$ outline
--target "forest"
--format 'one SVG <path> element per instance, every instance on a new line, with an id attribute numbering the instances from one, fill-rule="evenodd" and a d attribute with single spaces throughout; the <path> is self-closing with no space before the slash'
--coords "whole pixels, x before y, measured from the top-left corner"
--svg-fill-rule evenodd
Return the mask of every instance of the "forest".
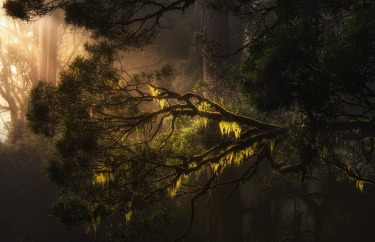
<path id="1" fill-rule="evenodd" d="M 144 242 L 152 241 L 217 242 L 332 242 L 375 241 L 375 97 L 375 0 L 47 0 L 1 0 L 0 29 L 0 186 L 3 195 L 0 204 L 0 241 L 73 241 Z"/>

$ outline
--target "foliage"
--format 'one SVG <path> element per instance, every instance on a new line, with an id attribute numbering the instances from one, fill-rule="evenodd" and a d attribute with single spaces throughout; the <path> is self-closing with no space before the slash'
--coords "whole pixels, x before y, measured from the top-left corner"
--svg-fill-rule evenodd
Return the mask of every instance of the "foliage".
<path id="1" fill-rule="evenodd" d="M 106 241 L 116 242 L 117 241 L 123 241 L 125 237 L 129 241 L 135 241 L 133 242 L 142 241 L 166 241 L 168 237 L 169 232 L 167 230 L 171 228 L 168 225 L 168 220 L 169 215 L 165 213 L 166 211 L 159 210 L 152 213 L 141 213 L 136 216 L 138 216 L 136 220 L 134 219 L 127 222 L 127 224 L 119 223 L 116 228 L 113 224 L 109 225 L 108 232 L 106 237 Z"/>

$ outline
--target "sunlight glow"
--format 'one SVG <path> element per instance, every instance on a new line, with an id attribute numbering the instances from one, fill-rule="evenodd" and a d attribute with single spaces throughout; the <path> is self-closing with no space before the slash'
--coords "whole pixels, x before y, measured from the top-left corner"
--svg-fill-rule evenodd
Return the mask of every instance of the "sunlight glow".
<path id="1" fill-rule="evenodd" d="M 17 75 L 17 67 L 15 65 L 11 65 L 10 67 L 11 73 L 15 75 L 16 73 Z"/>
<path id="2" fill-rule="evenodd" d="M 26 34 L 27 36 L 31 38 L 32 36 L 33 38 L 33 34 L 34 35 L 32 31 L 28 31 Z"/>
<path id="3" fill-rule="evenodd" d="M 0 21 L 0 25 L 3 26 L 7 26 L 7 20 L 6 22 L 5 18 L 1 18 Z"/>

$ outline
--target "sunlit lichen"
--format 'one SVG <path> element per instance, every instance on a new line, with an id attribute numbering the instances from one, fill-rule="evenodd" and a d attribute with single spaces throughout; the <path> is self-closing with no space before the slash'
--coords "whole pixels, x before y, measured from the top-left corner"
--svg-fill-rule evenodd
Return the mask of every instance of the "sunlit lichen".
<path id="1" fill-rule="evenodd" d="M 95 177 L 95 183 L 104 184 L 106 181 L 106 176 L 102 173 L 98 173 L 100 174 L 96 174 Z"/>
<path id="2" fill-rule="evenodd" d="M 200 111 L 204 111 L 202 112 L 208 111 L 210 111 L 208 110 L 212 107 L 211 106 L 209 103 L 205 102 L 201 102 L 197 105 L 197 109 Z"/>
<path id="3" fill-rule="evenodd" d="M 196 162 L 192 162 L 188 164 L 188 167 L 189 169 L 194 168 L 198 165 L 197 164 Z"/>
<path id="4" fill-rule="evenodd" d="M 364 188 L 364 181 L 357 180 L 356 182 L 356 186 L 359 191 L 362 192 Z"/>
<path id="5" fill-rule="evenodd" d="M 270 147 L 270 153 L 272 154 L 274 149 L 275 143 L 275 139 L 271 139 L 269 143 Z"/>
<path id="6" fill-rule="evenodd" d="M 242 161 L 250 157 L 254 154 L 254 149 L 255 151 L 256 144 L 253 145 L 248 147 L 244 149 L 237 151 L 228 153 L 227 155 L 220 159 L 220 161 L 218 164 L 214 164 L 212 165 L 214 170 L 217 169 L 220 165 L 223 167 L 230 165 L 237 165 L 237 166 L 241 165 Z"/>
<path id="7" fill-rule="evenodd" d="M 125 213 L 125 219 L 128 223 L 129 222 L 132 216 L 132 211 L 129 211 Z"/>
<path id="8" fill-rule="evenodd" d="M 208 119 L 204 117 L 203 118 L 203 123 L 204 127 L 207 127 L 208 121 Z"/>
<path id="9" fill-rule="evenodd" d="M 220 172 L 219 169 L 221 167 L 219 163 L 213 163 L 215 164 L 211 164 L 211 166 L 214 172 Z"/>
<path id="10" fill-rule="evenodd" d="M 127 203 L 126 210 L 127 208 L 127 212 L 125 212 L 124 217 L 125 215 L 125 219 L 128 223 L 131 219 L 132 217 L 132 208 L 131 210 L 132 206 L 132 201 L 128 201 Z"/>
<path id="11" fill-rule="evenodd" d="M 166 103 L 165 99 L 162 99 L 158 100 L 158 102 L 161 108 L 163 108 L 164 107 Z"/>
<path id="12" fill-rule="evenodd" d="M 241 127 L 235 122 L 231 122 L 223 121 L 219 123 L 220 130 L 222 135 L 227 135 L 229 136 L 231 132 L 233 132 L 237 140 L 240 136 L 241 132 Z"/>
<path id="13" fill-rule="evenodd" d="M 152 96 L 157 96 L 159 94 L 159 90 L 155 88 L 150 85 L 150 87 L 149 85 L 150 91 Z"/>
<path id="14" fill-rule="evenodd" d="M 97 172 L 94 176 L 93 180 L 93 184 L 99 184 L 104 185 L 111 181 L 113 181 L 114 177 L 112 172 L 106 171 L 105 172 L 101 171 L 102 172 Z M 105 166 L 104 165 L 103 170 L 109 170 L 109 168 Z"/>
<path id="15" fill-rule="evenodd" d="M 174 183 L 169 190 L 171 196 L 174 197 L 175 197 L 177 192 L 181 185 L 182 179 L 182 175 L 180 175 Z"/>
<path id="16" fill-rule="evenodd" d="M 204 112 L 209 111 L 209 110 L 211 107 L 212 106 L 208 103 L 206 102 L 202 102 L 197 105 L 197 109 L 202 112 Z M 203 120 L 204 127 L 207 127 L 208 121 L 209 120 L 205 117 L 202 118 Z"/>
<path id="17" fill-rule="evenodd" d="M 159 95 L 159 91 L 158 89 L 153 87 L 150 84 L 149 86 L 151 94 L 153 97 L 157 97 Z M 165 106 L 166 102 L 166 100 L 164 99 L 160 99 L 154 98 L 154 102 L 157 102 L 160 106 L 162 108 Z"/>

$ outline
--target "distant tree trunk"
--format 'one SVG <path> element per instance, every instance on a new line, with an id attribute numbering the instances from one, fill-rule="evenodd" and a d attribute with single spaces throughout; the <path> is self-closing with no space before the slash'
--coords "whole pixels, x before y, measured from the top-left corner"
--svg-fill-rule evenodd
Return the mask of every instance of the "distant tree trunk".
<path id="1" fill-rule="evenodd" d="M 7 102 L 9 111 L 10 113 L 10 117 L 11 123 L 14 123 L 17 119 L 18 121 L 19 115 L 18 109 L 19 111 L 19 109 L 15 100 L 14 97 L 13 97 L 6 92 L 3 88 L 0 88 L 0 94 L 3 99 Z"/>
<path id="2" fill-rule="evenodd" d="M 237 189 L 228 200 L 228 196 L 234 187 L 228 186 L 224 187 L 210 191 L 207 200 L 208 218 L 207 222 L 208 236 L 210 242 L 224 242 L 231 241 L 235 242 L 243 240 L 242 232 L 241 209 L 241 203 L 238 189 Z M 220 46 L 217 55 L 224 55 L 229 53 L 229 15 L 216 12 L 207 11 L 205 1 L 202 1 L 201 32 L 208 34 L 209 37 L 218 42 Z M 225 181 L 235 176 L 233 174 L 238 172 L 236 168 L 230 168 L 225 169 L 225 172 L 219 176 L 219 181 Z M 202 58 L 202 81 L 206 81 L 207 76 L 206 69 L 207 67 L 205 58 Z M 211 168 L 207 168 L 207 176 L 210 177 L 212 173 Z M 217 59 L 218 64 L 227 59 Z"/>
<path id="3" fill-rule="evenodd" d="M 201 21 L 200 31 L 203 35 L 206 31 L 207 26 L 206 15 L 206 1 L 204 0 L 202 0 L 201 11 L 201 17 L 200 21 Z M 201 81 L 205 82 L 206 80 L 206 60 L 204 56 L 202 56 L 201 63 Z"/>
<path id="4" fill-rule="evenodd" d="M 52 15 L 44 18 L 40 20 L 39 33 L 39 51 L 40 49 L 39 58 L 39 79 L 44 80 L 51 83 L 52 85 L 56 85 L 57 73 L 57 47 L 58 37 L 57 31 L 60 20 L 59 22 L 60 17 L 59 13 L 53 13 Z"/>

